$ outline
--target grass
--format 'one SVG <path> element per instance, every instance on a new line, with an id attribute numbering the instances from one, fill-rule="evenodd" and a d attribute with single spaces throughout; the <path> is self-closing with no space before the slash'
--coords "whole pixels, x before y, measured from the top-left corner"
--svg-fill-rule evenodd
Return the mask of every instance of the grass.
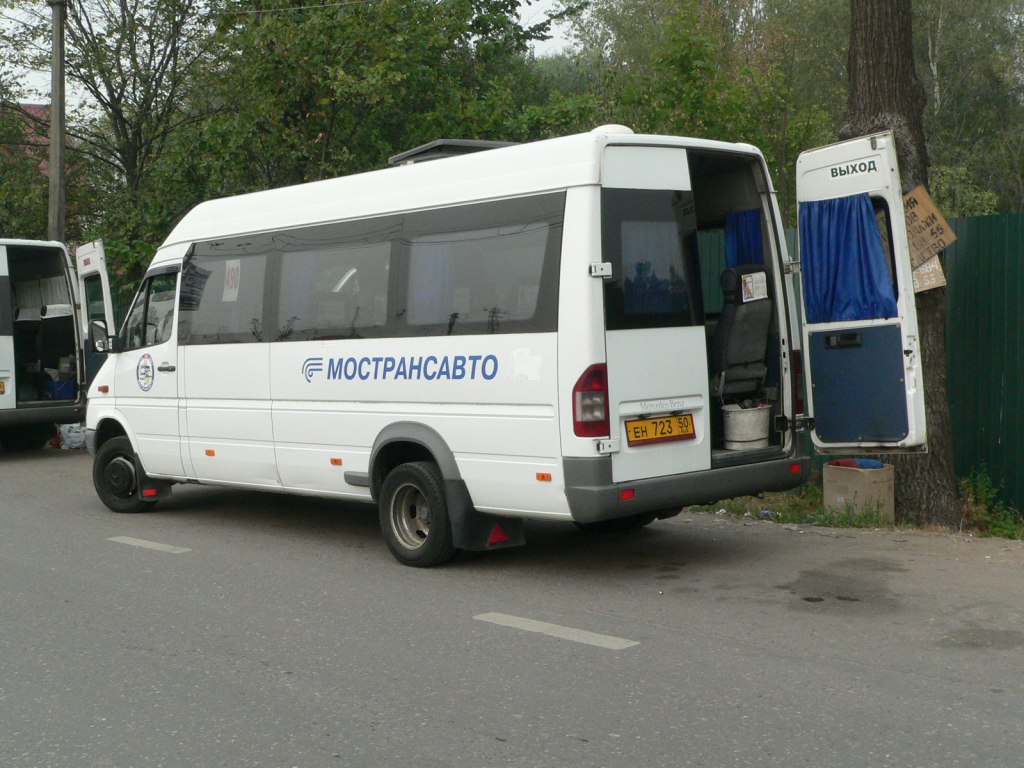
<path id="1" fill-rule="evenodd" d="M 738 517 L 760 519 L 783 523 L 814 525 L 844 528 L 893 528 L 893 523 L 882 519 L 879 504 L 869 504 L 860 509 L 848 504 L 841 508 L 825 508 L 821 479 L 817 473 L 802 487 L 793 491 L 768 493 L 758 496 L 737 497 L 711 505 L 690 507 L 694 511 L 717 513 L 721 510 Z"/>
<path id="2" fill-rule="evenodd" d="M 959 480 L 960 496 L 964 506 L 964 516 L 961 522 L 961 529 L 979 533 L 985 536 L 998 537 L 1018 540 L 1024 538 L 1024 520 L 1019 510 L 1007 505 L 999 498 L 1002 488 L 989 477 L 984 467 Z"/>
<path id="3" fill-rule="evenodd" d="M 783 523 L 866 529 L 904 527 L 881 518 L 879 504 L 868 504 L 858 508 L 848 504 L 842 508 L 825 508 L 821 478 L 817 472 L 804 486 L 793 491 L 734 498 L 709 505 L 689 507 L 693 511 L 711 513 L 723 512 L 737 517 L 766 520 Z M 1019 540 L 1024 539 L 1024 517 L 1021 512 L 1000 500 L 1001 486 L 992 481 L 983 467 L 959 481 L 959 492 L 965 511 L 959 530 L 979 535 Z"/>

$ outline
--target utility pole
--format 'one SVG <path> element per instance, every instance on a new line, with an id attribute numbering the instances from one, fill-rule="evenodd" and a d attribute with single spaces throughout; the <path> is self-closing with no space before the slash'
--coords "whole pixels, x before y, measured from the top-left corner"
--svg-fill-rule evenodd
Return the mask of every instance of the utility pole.
<path id="1" fill-rule="evenodd" d="M 65 203 L 66 196 L 65 189 L 66 172 L 65 167 L 65 98 L 64 33 L 66 13 L 66 0 L 47 0 L 52 10 L 52 57 L 51 80 L 51 102 L 49 136 L 49 184 L 48 237 L 52 240 L 63 242 L 65 237 L 65 222 L 66 218 Z"/>

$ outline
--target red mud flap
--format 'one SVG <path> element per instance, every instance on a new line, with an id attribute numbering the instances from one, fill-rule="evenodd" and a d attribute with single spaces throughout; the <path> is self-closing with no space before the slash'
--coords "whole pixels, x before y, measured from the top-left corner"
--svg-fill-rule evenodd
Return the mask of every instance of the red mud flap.
<path id="1" fill-rule="evenodd" d="M 138 484 L 137 494 L 141 500 L 155 502 L 170 497 L 173 483 L 164 480 L 154 479 L 147 476 L 142 468 L 141 462 L 137 454 L 133 454 Z"/>
<path id="2" fill-rule="evenodd" d="M 482 551 L 520 546 L 525 545 L 524 520 L 517 518 L 501 517 L 479 512 L 473 508 L 467 489 L 461 480 L 445 480 L 445 488 L 454 546 L 458 549 L 472 551 Z"/>
<path id="3" fill-rule="evenodd" d="M 144 478 L 139 487 L 139 495 L 142 500 L 149 501 L 158 501 L 170 497 L 171 491 L 172 483 L 166 481 Z"/>

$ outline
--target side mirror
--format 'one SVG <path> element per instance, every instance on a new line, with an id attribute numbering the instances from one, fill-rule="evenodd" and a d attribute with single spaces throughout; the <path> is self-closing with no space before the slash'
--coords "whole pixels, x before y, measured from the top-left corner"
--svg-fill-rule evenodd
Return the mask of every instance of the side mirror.
<path id="1" fill-rule="evenodd" d="M 89 323 L 89 343 L 93 351 L 99 353 L 105 353 L 113 351 L 115 346 L 114 339 L 109 338 L 104 320 L 95 320 Z"/>

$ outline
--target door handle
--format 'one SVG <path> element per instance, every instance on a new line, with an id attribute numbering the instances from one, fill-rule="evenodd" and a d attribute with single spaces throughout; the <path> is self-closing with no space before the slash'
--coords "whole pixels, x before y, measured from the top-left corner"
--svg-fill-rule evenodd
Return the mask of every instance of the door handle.
<path id="1" fill-rule="evenodd" d="M 176 370 L 176 366 L 172 364 L 164 362 L 158 366 L 157 370 L 163 372 L 173 372 Z"/>
<path id="2" fill-rule="evenodd" d="M 825 344 L 826 349 L 858 348 L 863 346 L 862 334 L 855 332 L 847 332 L 826 335 Z"/>

